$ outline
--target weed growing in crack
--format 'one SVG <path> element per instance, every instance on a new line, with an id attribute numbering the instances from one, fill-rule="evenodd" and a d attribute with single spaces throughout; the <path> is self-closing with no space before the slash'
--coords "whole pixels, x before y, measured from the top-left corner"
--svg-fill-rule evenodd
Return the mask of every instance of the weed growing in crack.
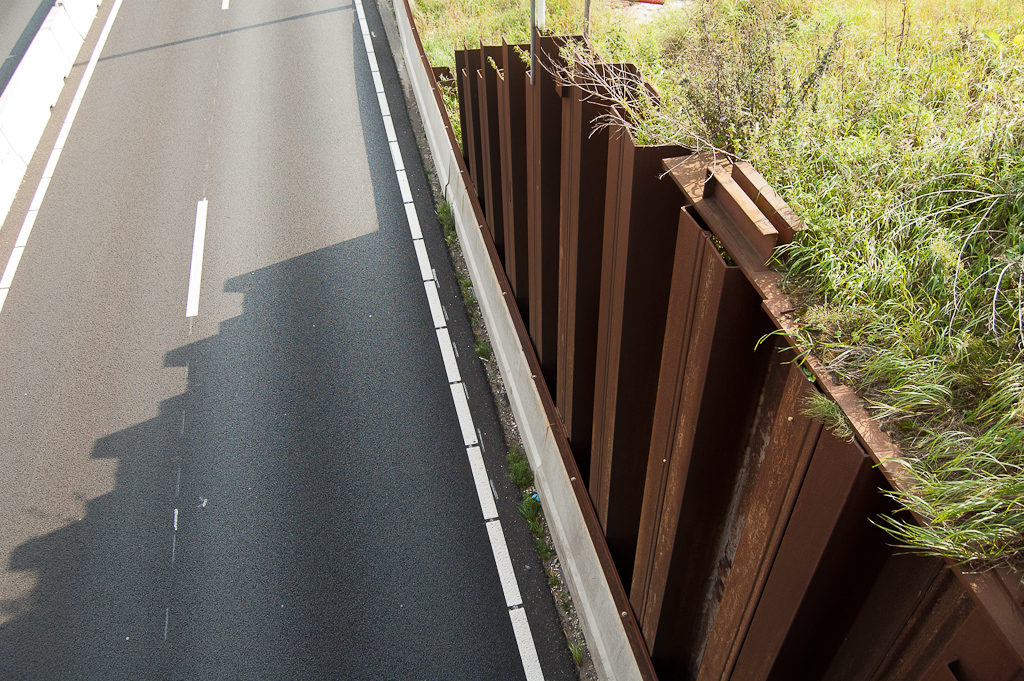
<path id="1" fill-rule="evenodd" d="M 532 486 L 534 479 L 534 475 L 529 463 L 524 456 L 521 449 L 517 446 L 513 446 L 507 453 L 507 459 L 509 466 L 509 476 L 512 482 L 519 487 L 524 489 Z"/>
<path id="2" fill-rule="evenodd" d="M 552 556 L 552 552 L 551 548 L 543 537 L 536 537 L 534 542 L 535 544 L 535 548 L 539 556 L 542 561 L 548 561 Z"/>
<path id="3" fill-rule="evenodd" d="M 828 429 L 839 438 L 849 441 L 853 441 L 854 435 L 852 428 L 841 407 L 829 397 L 819 392 L 815 391 L 808 394 L 802 409 L 804 415 L 821 420 Z"/>
<path id="4" fill-rule="evenodd" d="M 457 238 L 455 227 L 455 221 L 452 209 L 448 202 L 444 201 L 439 204 L 437 208 L 437 214 L 438 220 L 443 230 L 444 237 L 447 244 L 451 246 L 456 242 Z"/>
<path id="5" fill-rule="evenodd" d="M 541 504 L 534 494 L 525 491 L 522 501 L 518 504 L 518 511 L 521 516 L 529 522 L 537 519 L 541 509 Z"/>
<path id="6" fill-rule="evenodd" d="M 583 648 L 578 641 L 571 639 L 567 639 L 569 651 L 576 665 L 579 666 L 583 661 Z"/>
<path id="7" fill-rule="evenodd" d="M 492 350 L 489 341 L 485 339 L 477 339 L 475 342 L 475 351 L 477 356 L 482 359 L 489 361 L 492 355 Z"/>

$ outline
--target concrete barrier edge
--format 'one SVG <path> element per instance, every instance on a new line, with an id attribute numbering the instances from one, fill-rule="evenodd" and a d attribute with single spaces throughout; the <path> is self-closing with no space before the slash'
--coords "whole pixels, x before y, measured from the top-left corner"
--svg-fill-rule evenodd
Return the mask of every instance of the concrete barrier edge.
<path id="1" fill-rule="evenodd" d="M 27 167 L 49 120 L 50 110 L 62 91 L 65 77 L 69 74 L 84 42 L 84 38 L 97 14 L 98 6 L 95 0 L 65 0 L 52 7 L 0 97 L 0 224 L 5 219 L 24 178 Z"/>

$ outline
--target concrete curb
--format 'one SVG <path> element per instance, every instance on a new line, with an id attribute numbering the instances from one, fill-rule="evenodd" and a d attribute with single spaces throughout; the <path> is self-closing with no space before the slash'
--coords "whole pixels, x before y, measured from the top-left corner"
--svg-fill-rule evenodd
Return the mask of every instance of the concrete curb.
<path id="1" fill-rule="evenodd" d="M 490 259 L 471 198 L 440 112 L 403 3 L 399 3 L 395 10 L 405 62 L 441 187 L 454 213 L 457 231 L 496 358 L 499 364 L 513 410 L 544 506 L 545 515 L 571 591 L 598 675 L 603 679 L 626 681 L 642 677 L 579 503 L 573 486 L 583 484 L 569 478 L 530 367 Z"/>
<path id="2" fill-rule="evenodd" d="M 98 10 L 97 0 L 62 0 L 51 9 L 0 97 L 0 224 L 7 214 L 23 179 L 29 163 L 49 120 L 51 107 L 55 104 L 63 88 L 65 78 L 70 72 Z"/>

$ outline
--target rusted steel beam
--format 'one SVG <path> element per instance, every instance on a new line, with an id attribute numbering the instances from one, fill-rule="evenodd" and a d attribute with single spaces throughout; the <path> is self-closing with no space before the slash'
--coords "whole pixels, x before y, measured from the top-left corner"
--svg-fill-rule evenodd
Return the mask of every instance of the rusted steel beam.
<path id="1" fill-rule="evenodd" d="M 795 232 L 805 228 L 795 213 L 775 191 L 752 165 L 744 161 L 735 163 L 732 167 L 731 177 L 766 217 L 777 231 L 779 244 L 791 243 Z"/>
<path id="2" fill-rule="evenodd" d="M 557 370 L 555 397 L 559 412 L 583 478 L 589 481 L 594 407 L 594 396 L 603 240 L 607 178 L 609 128 L 600 118 L 609 112 L 609 104 L 601 84 L 577 75 L 571 83 L 563 83 L 561 192 Z M 607 64 L 602 67 L 609 74 L 631 73 L 640 81 L 631 64 Z"/>
<path id="3" fill-rule="evenodd" d="M 728 267 L 705 231 L 685 208 L 680 213 L 664 342 L 631 595 L 656 667 L 670 678 L 695 676 L 710 612 L 691 604 L 711 602 L 714 584 L 707 579 L 721 567 L 720 547 L 727 541 L 736 490 L 747 462 L 745 454 L 772 347 L 756 342 L 773 328 L 760 306 L 760 299 L 737 267 Z"/>
<path id="4" fill-rule="evenodd" d="M 469 173 L 475 196 L 486 212 L 486 206 L 483 201 L 482 184 L 483 163 L 481 138 L 482 134 L 480 118 L 480 91 L 478 73 L 480 69 L 480 50 L 466 50 L 461 52 L 465 67 L 459 71 L 460 113 L 465 117 L 462 121 L 463 155 L 467 160 Z M 456 51 L 457 59 L 460 52 Z"/>
<path id="5" fill-rule="evenodd" d="M 944 561 L 932 557 L 930 574 L 925 573 L 911 580 L 909 590 L 921 592 L 913 610 L 901 623 L 900 631 L 890 644 L 881 661 L 867 678 L 871 681 L 902 681 L 910 679 L 927 679 L 926 673 L 934 664 L 940 653 L 967 618 L 976 608 L 970 596 L 953 573 L 945 568 Z M 834 676 L 827 681 L 838 681 L 843 676 Z M 918 585 L 918 581 L 924 581 L 923 588 Z"/>
<path id="6" fill-rule="evenodd" d="M 459 107 L 460 139 L 456 140 L 460 146 L 461 155 L 468 167 L 468 156 L 469 142 L 468 138 L 469 128 L 467 119 L 469 87 L 467 80 L 468 68 L 466 54 L 466 50 L 456 50 L 454 54 L 455 70 L 453 74 L 455 81 L 457 98 Z M 435 90 L 436 99 L 440 102 L 440 107 L 443 114 L 447 117 L 447 111 L 441 98 L 439 90 Z"/>
<path id="7" fill-rule="evenodd" d="M 552 393 L 556 391 L 557 376 L 559 232 L 562 102 L 555 73 L 564 63 L 558 52 L 567 41 L 579 39 L 574 37 L 537 37 L 535 50 L 538 68 L 534 69 L 534 82 L 526 86 L 527 120 L 527 203 L 529 234 L 529 305 L 528 328 L 540 361 L 543 375 Z"/>
<path id="8" fill-rule="evenodd" d="M 528 318 L 529 310 L 527 191 L 526 91 L 528 75 L 527 65 L 520 56 L 521 49 L 529 53 L 529 45 L 510 45 L 503 41 L 502 48 L 503 77 L 500 82 L 498 91 L 500 128 L 502 191 L 504 207 L 504 257 L 505 271 L 520 311 L 524 318 Z"/>
<path id="9" fill-rule="evenodd" d="M 859 445 L 838 440 L 830 431 L 823 430 L 740 652 L 731 679 L 820 678 L 840 646 L 858 608 L 891 551 L 886 533 L 868 520 L 892 509 L 892 503 L 877 491 L 885 482 L 870 458 Z"/>
<path id="10" fill-rule="evenodd" d="M 595 386 L 595 399 L 590 482 L 589 488 L 622 579 L 629 584 L 631 580 L 642 502 L 676 239 L 679 210 L 686 199 L 671 181 L 659 180 L 661 159 L 687 151 L 680 147 L 637 147 L 627 133 L 619 131 L 610 133 Z"/>
<path id="11" fill-rule="evenodd" d="M 559 224 L 560 234 L 557 370 L 555 397 L 556 403 L 583 479 L 589 480 L 594 401 L 594 380 L 603 234 L 608 144 L 608 128 L 594 126 L 594 120 L 605 108 L 588 99 L 578 85 L 564 84 L 562 117 L 561 196 Z"/>
<path id="12" fill-rule="evenodd" d="M 746 233 L 732 222 L 713 191 L 724 173 L 711 177 L 714 168 L 710 165 L 707 156 L 690 154 L 684 157 L 665 159 L 663 167 L 693 204 L 705 223 L 720 241 L 764 300 L 763 305 L 778 329 L 786 333 L 790 343 L 795 345 L 796 326 L 793 314 L 795 307 L 780 287 L 782 275 L 770 268 L 753 242 L 766 236 L 761 233 Z M 906 471 L 900 462 L 897 447 L 872 419 L 851 388 L 834 382 L 822 364 L 812 356 L 806 356 L 803 363 L 813 374 L 820 387 L 842 407 L 854 428 L 858 440 L 872 456 L 895 489 L 905 489 L 908 484 Z M 731 166 L 719 166 L 726 170 L 725 175 L 731 175 Z M 790 226 L 795 231 L 800 229 L 799 223 Z"/>
<path id="13" fill-rule="evenodd" d="M 772 360 L 751 449 L 757 458 L 750 462 L 749 487 L 744 486 L 738 514 L 737 532 L 739 538 L 730 561 L 728 574 L 723 577 L 712 604 L 713 624 L 701 657 L 698 681 L 720 681 L 727 679 L 741 647 L 788 522 L 821 430 L 821 424 L 802 414 L 802 405 L 813 388 L 794 359 L 796 353 L 776 353 Z"/>
<path id="14" fill-rule="evenodd" d="M 498 92 L 503 55 L 501 46 L 481 46 L 479 52 L 480 68 L 477 72 L 479 97 L 479 119 L 481 162 L 480 190 L 483 195 L 486 224 L 500 259 L 504 262 L 504 207 L 501 171 L 501 139 L 498 97 Z"/>
<path id="15" fill-rule="evenodd" d="M 949 574 L 940 558 L 895 550 L 889 554 L 878 577 L 861 604 L 855 617 L 829 667 L 819 678 L 823 681 L 852 681 L 878 678 L 887 657 L 895 647 L 908 622 L 913 621 L 921 611 L 923 603 L 940 572 Z M 933 644 L 933 652 L 940 650 L 948 638 L 938 627 L 929 631 Z M 951 630 L 955 623 L 946 621 L 942 625 Z M 954 580 L 949 583 L 964 592 Z"/>
<path id="16" fill-rule="evenodd" d="M 938 655 L 932 667 L 925 678 L 930 679 L 953 679 L 957 681 L 965 679 L 984 681 L 1001 681 L 1005 679 L 1019 679 L 1024 677 L 1024 669 L 1014 655 L 1003 646 L 1002 642 L 983 613 L 976 609 L 967 618 L 957 631 L 954 637 Z"/>

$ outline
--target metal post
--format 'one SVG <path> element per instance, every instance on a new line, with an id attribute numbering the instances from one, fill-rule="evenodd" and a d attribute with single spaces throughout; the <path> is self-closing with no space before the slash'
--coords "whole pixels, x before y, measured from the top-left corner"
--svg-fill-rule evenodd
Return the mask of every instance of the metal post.
<path id="1" fill-rule="evenodd" d="M 591 0 L 585 0 L 584 5 L 584 13 L 583 34 L 584 38 L 589 38 L 590 18 L 590 14 Z"/>
<path id="2" fill-rule="evenodd" d="M 535 80 L 536 48 L 536 4 L 537 0 L 531 0 L 530 5 L 530 69 L 529 74 L 530 80 L 530 84 L 533 85 Z"/>

